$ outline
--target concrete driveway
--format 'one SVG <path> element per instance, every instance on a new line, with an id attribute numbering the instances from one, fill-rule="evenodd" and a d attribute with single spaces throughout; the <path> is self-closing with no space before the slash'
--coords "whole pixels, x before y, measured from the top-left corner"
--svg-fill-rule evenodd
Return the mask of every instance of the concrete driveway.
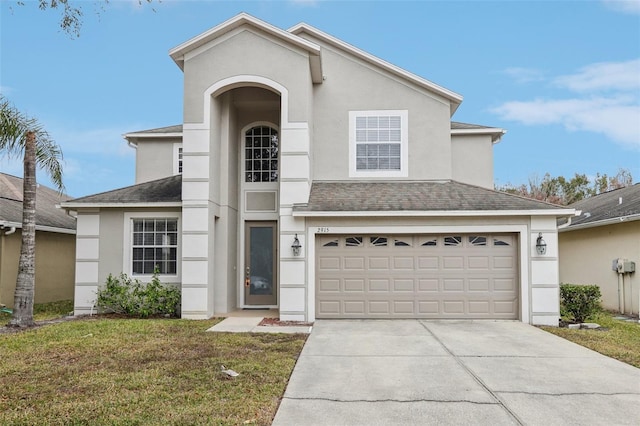
<path id="1" fill-rule="evenodd" d="M 298 360 L 273 425 L 388 425 L 434 424 L 505 425 L 640 425 L 640 370 L 582 347 L 523 323 L 506 321 L 318 320 Z"/>

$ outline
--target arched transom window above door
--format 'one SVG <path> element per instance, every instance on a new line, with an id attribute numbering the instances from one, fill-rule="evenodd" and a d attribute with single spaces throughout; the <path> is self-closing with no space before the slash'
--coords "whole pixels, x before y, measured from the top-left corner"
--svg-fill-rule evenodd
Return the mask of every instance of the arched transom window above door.
<path id="1" fill-rule="evenodd" d="M 245 134 L 245 182 L 278 182 L 278 166 L 279 146 L 278 131 L 268 126 L 257 126 L 248 130 Z"/>

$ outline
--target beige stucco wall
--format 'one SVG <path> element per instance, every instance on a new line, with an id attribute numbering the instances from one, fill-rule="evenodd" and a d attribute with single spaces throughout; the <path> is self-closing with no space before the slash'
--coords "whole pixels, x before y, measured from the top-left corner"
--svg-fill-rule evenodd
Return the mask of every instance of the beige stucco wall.
<path id="1" fill-rule="evenodd" d="M 137 142 L 136 155 L 136 169 L 135 182 L 136 184 L 150 181 L 174 175 L 174 143 L 182 143 L 180 138 L 174 139 L 148 140 L 140 140 Z"/>
<path id="2" fill-rule="evenodd" d="M 256 29 L 244 26 L 233 31 L 208 45 L 206 49 L 186 57 L 184 64 L 184 123 L 203 123 L 203 93 L 215 83 L 228 78 L 240 75 L 249 75 L 260 76 L 277 82 L 285 87 L 289 94 L 289 121 L 294 122 L 308 121 L 308 100 L 312 86 L 309 65 L 308 54 L 302 50 L 278 41 Z M 263 66 L 266 62 L 270 66 Z"/>
<path id="3" fill-rule="evenodd" d="M 612 270 L 612 260 L 619 258 L 626 258 L 636 263 L 636 268 L 640 267 L 640 221 L 629 222 L 559 233 L 560 249 L 560 279 L 562 283 L 583 284 L 597 284 L 601 289 L 603 305 L 606 309 L 619 310 L 618 293 L 618 274 Z M 634 313 L 638 313 L 638 289 L 640 285 L 640 278 L 637 273 L 624 275 L 625 286 L 626 312 L 632 307 Z M 629 295 L 631 285 L 634 289 Z"/>
<path id="4" fill-rule="evenodd" d="M 147 208 L 145 209 L 133 209 L 129 210 L 121 209 L 100 209 L 100 231 L 99 248 L 100 258 L 98 271 L 99 283 L 105 282 L 109 274 L 119 275 L 122 271 L 130 275 L 131 266 L 125 263 L 124 249 L 129 247 L 129 236 L 124 234 L 125 218 L 125 213 L 129 212 L 144 213 L 141 217 L 147 217 L 152 218 L 165 213 L 174 212 L 179 212 L 179 209 L 158 208 L 156 209 Z M 162 283 L 171 283 L 173 280 L 164 279 L 160 276 Z M 144 214 L 148 212 L 148 216 Z"/>
<path id="5" fill-rule="evenodd" d="M 323 83 L 314 86 L 313 101 L 314 123 L 312 137 L 313 172 L 314 180 L 336 180 L 349 179 L 349 111 L 372 110 L 408 110 L 408 159 L 408 177 L 403 179 L 448 179 L 452 177 L 451 163 L 450 106 L 449 101 L 381 71 L 356 59 L 337 52 L 334 48 L 324 45 L 322 54 L 323 68 L 326 78 Z"/>
<path id="6" fill-rule="evenodd" d="M 34 303 L 42 303 L 73 299 L 75 264 L 75 235 L 49 232 L 37 231 L 36 236 L 36 279 L 34 299 Z M 13 307 L 15 287 L 17 277 L 21 240 L 21 232 L 19 228 L 15 233 L 8 236 L 0 234 L 0 303 Z"/>
<path id="7" fill-rule="evenodd" d="M 452 135 L 452 178 L 457 181 L 476 185 L 487 188 L 493 189 L 494 185 L 493 178 L 493 145 L 490 135 Z"/>

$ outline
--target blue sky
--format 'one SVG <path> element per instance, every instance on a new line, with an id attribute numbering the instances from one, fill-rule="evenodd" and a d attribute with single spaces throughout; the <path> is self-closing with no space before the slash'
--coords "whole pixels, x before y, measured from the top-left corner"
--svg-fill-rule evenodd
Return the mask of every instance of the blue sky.
<path id="1" fill-rule="evenodd" d="M 72 39 L 58 28 L 59 12 L 39 10 L 34 0 L 21 6 L 12 0 L 3 0 L 0 5 L 0 91 L 18 108 L 41 121 L 65 153 L 65 185 L 69 194 L 77 197 L 133 184 L 135 153 L 120 136 L 127 132 L 182 123 L 182 72 L 168 55 L 168 50 L 243 11 L 285 30 L 302 21 L 357 47 L 465 96 L 453 120 L 505 128 L 509 131 L 495 149 L 494 175 L 497 185 L 526 183 L 529 178 L 546 174 L 570 176 L 577 172 L 593 176 L 597 173 L 615 174 L 620 167 L 630 169 L 636 182 L 640 180 L 640 1 L 373 1 L 189 1 L 165 0 L 142 6 L 135 0 L 113 0 L 99 13 L 102 2 L 75 0 L 83 8 L 84 22 L 79 39 Z M 0 171 L 21 176 L 19 160 L 0 160 Z M 41 172 L 39 182 L 49 184 Z"/>

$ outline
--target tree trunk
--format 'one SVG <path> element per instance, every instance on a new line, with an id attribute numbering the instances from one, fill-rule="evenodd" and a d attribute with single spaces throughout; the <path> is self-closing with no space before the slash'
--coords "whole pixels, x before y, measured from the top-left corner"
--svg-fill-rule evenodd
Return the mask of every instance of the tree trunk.
<path id="1" fill-rule="evenodd" d="M 23 212 L 22 239 L 18 273 L 14 298 L 13 317 L 8 325 L 16 327 L 28 327 L 34 325 L 33 316 L 33 310 L 35 283 L 35 221 L 36 199 L 36 144 L 34 132 L 30 131 L 25 134 L 24 161 L 23 198 Z"/>

